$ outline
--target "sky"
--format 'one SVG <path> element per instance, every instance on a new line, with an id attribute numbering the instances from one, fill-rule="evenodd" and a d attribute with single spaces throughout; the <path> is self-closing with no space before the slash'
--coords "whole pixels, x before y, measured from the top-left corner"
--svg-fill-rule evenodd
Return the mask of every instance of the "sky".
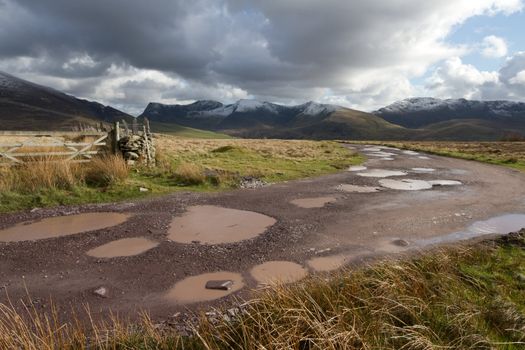
<path id="1" fill-rule="evenodd" d="M 311 100 L 371 111 L 404 98 L 426 96 L 439 98 L 498 99 L 525 101 L 525 25 L 524 0 L 322 0 L 76 0 L 0 0 L 0 70 L 84 98 L 110 105 L 135 115 L 140 114 L 149 102 L 189 103 L 199 99 L 212 99 L 227 103 L 246 98 L 296 105 Z"/>

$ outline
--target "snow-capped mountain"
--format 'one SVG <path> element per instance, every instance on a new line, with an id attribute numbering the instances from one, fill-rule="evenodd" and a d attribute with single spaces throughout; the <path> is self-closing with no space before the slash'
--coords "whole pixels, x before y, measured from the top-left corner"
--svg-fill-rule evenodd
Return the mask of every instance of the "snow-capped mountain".
<path id="1" fill-rule="evenodd" d="M 312 117 L 317 118 L 325 117 L 342 108 L 340 106 L 316 103 L 312 101 L 300 105 L 292 106 L 281 105 L 268 102 L 246 99 L 242 99 L 232 104 L 225 104 L 215 101 L 197 101 L 191 104 L 183 105 L 167 105 L 156 103 L 150 103 L 142 114 L 153 121 L 168 123 L 177 123 L 186 126 L 200 128 L 221 130 L 241 127 L 246 128 L 259 126 L 278 125 L 286 125 L 292 122 L 296 118 Z"/>
<path id="2" fill-rule="evenodd" d="M 483 101 L 460 99 L 445 99 L 445 100 L 423 97 L 425 98 L 411 98 L 396 102 L 372 113 L 391 122 L 412 128 L 417 127 L 423 127 L 432 124 L 454 120 L 473 119 L 482 120 L 488 122 L 509 123 L 509 124 L 525 122 L 525 103 L 521 102 L 503 101 Z"/>

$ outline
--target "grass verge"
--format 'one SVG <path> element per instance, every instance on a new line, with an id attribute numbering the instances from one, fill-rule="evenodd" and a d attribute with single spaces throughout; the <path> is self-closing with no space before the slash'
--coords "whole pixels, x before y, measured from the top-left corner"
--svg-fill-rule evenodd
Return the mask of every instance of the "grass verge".
<path id="1" fill-rule="evenodd" d="M 487 163 L 501 165 L 521 170 L 525 170 L 525 142 L 459 142 L 437 141 L 423 141 L 419 142 L 413 141 L 407 142 L 371 142 L 371 143 L 384 145 L 417 151 L 421 151 L 433 154 L 463 159 L 480 161 Z"/>
<path id="2" fill-rule="evenodd" d="M 199 191 L 213 191 L 236 188 L 244 177 L 254 177 L 267 182 L 277 182 L 331 173 L 338 171 L 350 165 L 360 163 L 363 159 L 335 142 L 259 140 L 213 139 L 185 139 L 168 136 L 160 136 L 157 140 L 158 167 L 152 168 L 140 167 L 129 170 L 122 163 L 109 158 L 80 165 L 48 162 L 44 160 L 26 166 L 15 168 L 0 167 L 0 212 L 6 212 L 40 207 L 116 201 L 184 190 Z M 147 191 L 139 190 L 146 187 Z"/>
<path id="3" fill-rule="evenodd" d="M 55 317 L 42 315 L 30 308 L 20 313 L 8 305 L 0 305 L 0 347 L 34 349 L 290 349 L 523 349 L 525 345 L 525 229 L 520 234 L 516 233 L 499 239 L 462 247 L 438 249 L 421 256 L 396 260 L 389 260 L 354 270 L 341 271 L 330 275 L 314 276 L 296 284 L 273 287 L 261 292 L 235 317 L 210 319 L 203 316 L 194 326 L 195 332 L 192 336 L 180 336 L 172 329 L 156 325 L 147 317 L 139 324 L 129 324 L 114 319 L 104 324 L 91 323 L 88 327 L 76 322 L 59 322 Z"/>

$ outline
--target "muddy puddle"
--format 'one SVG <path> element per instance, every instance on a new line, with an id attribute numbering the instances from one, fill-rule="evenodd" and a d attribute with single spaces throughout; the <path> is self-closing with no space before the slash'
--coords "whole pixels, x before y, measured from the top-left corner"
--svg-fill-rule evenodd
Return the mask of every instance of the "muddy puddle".
<path id="1" fill-rule="evenodd" d="M 315 198 L 308 198 L 296 199 L 289 202 L 301 208 L 321 208 L 325 206 L 326 204 L 336 202 L 337 199 L 334 197 L 319 197 Z"/>
<path id="2" fill-rule="evenodd" d="M 307 276 L 307 271 L 301 265 L 287 261 L 271 261 L 255 266 L 250 272 L 253 278 L 258 282 L 262 284 L 279 283 L 291 283 L 302 279 Z"/>
<path id="3" fill-rule="evenodd" d="M 458 241 L 477 237 L 489 234 L 505 234 L 518 231 L 525 227 L 525 214 L 507 214 L 487 219 L 489 220 L 477 221 L 470 225 L 466 230 L 457 232 L 442 236 L 419 240 L 416 243 L 421 246 L 431 245 L 441 243 L 446 243 Z"/>
<path id="4" fill-rule="evenodd" d="M 241 275 L 237 273 L 223 271 L 203 274 L 186 278 L 176 283 L 164 296 L 165 299 L 176 304 L 187 304 L 214 300 L 219 299 L 240 290 L 245 286 Z M 206 284 L 210 281 L 227 281 L 229 280 L 234 281 L 229 290 L 207 289 Z"/>
<path id="5" fill-rule="evenodd" d="M 419 159 L 426 160 L 432 159 L 430 157 L 424 156 L 420 156 L 416 157 Z"/>
<path id="6" fill-rule="evenodd" d="M 362 171 L 367 170 L 367 167 L 365 166 L 350 166 L 348 169 L 348 171 L 354 172 L 358 171 Z"/>
<path id="7" fill-rule="evenodd" d="M 391 179 L 383 179 L 378 181 L 382 187 L 397 190 L 414 191 L 430 189 L 434 186 L 427 181 L 410 179 L 395 180 Z"/>
<path id="8" fill-rule="evenodd" d="M 342 192 L 357 193 L 372 193 L 379 192 L 380 189 L 378 187 L 368 186 L 363 186 L 348 184 L 342 184 L 337 186 L 337 190 L 344 191 Z"/>
<path id="9" fill-rule="evenodd" d="M 433 168 L 418 167 L 413 168 L 411 170 L 415 172 L 426 173 L 434 172 L 437 170 Z"/>
<path id="10" fill-rule="evenodd" d="M 131 216 L 127 214 L 105 212 L 107 213 L 88 213 L 47 218 L 33 222 L 24 222 L 0 231 L 0 242 L 6 242 L 31 241 L 66 236 L 86 232 L 98 230 L 122 224 Z"/>
<path id="11" fill-rule="evenodd" d="M 93 257 L 100 258 L 108 258 L 125 257 L 138 255 L 143 253 L 158 246 L 158 243 L 145 238 L 139 237 L 133 238 L 128 238 L 116 240 L 90 250 L 86 254 Z"/>
<path id="12" fill-rule="evenodd" d="M 457 186 L 462 185 L 462 182 L 454 180 L 429 180 L 431 181 L 427 181 L 433 186 Z"/>
<path id="13" fill-rule="evenodd" d="M 381 147 L 377 147 L 369 146 L 371 147 L 366 147 L 361 150 L 364 152 L 381 152 Z"/>
<path id="14" fill-rule="evenodd" d="M 368 156 L 381 157 L 391 157 L 397 155 L 394 153 L 388 152 L 384 152 L 380 151 L 382 152 L 374 152 L 365 154 Z"/>
<path id="15" fill-rule="evenodd" d="M 232 243 L 253 238 L 265 232 L 267 228 L 276 223 L 274 218 L 254 212 L 207 205 L 190 207 L 186 213 L 179 217 L 175 217 L 170 226 L 168 233 L 168 238 L 173 241 L 181 243 L 192 243 L 213 244 Z"/>
<path id="16" fill-rule="evenodd" d="M 311 259 L 307 261 L 307 265 L 313 270 L 317 272 L 325 272 L 337 270 L 346 264 L 348 260 L 348 256 L 342 255 L 332 255 L 334 256 L 316 257 Z"/>
<path id="17" fill-rule="evenodd" d="M 414 151 L 407 150 L 402 152 L 402 153 L 406 155 L 419 155 L 419 153 Z"/>
<path id="18" fill-rule="evenodd" d="M 407 175 L 407 173 L 402 171 L 386 170 L 382 169 L 372 169 L 365 172 L 357 173 L 357 175 L 364 177 L 370 177 L 383 178 L 397 176 L 403 176 Z"/>

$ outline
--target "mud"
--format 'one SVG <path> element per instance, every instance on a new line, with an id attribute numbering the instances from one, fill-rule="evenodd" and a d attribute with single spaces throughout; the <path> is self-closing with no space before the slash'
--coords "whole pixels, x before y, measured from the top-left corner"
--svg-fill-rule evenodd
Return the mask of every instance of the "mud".
<path id="1" fill-rule="evenodd" d="M 178 282 L 164 295 L 164 299 L 171 303 L 180 304 L 188 304 L 219 299 L 240 290 L 244 287 L 244 282 L 241 275 L 237 273 L 221 271 L 223 272 L 216 272 L 203 274 L 186 278 Z M 205 287 L 207 282 L 213 280 L 232 280 L 233 284 L 229 290 L 206 289 Z"/>
<path id="2" fill-rule="evenodd" d="M 307 271 L 300 265 L 296 263 L 287 261 L 271 261 L 258 265 L 251 269 L 250 273 L 255 280 L 261 284 L 282 283 L 289 283 L 301 280 L 307 276 Z"/>
<path id="3" fill-rule="evenodd" d="M 265 232 L 267 228 L 276 223 L 275 219 L 265 215 L 254 212 L 207 205 L 190 207 L 186 213 L 179 217 L 175 217 L 170 226 L 168 233 L 168 238 L 173 241 L 181 243 L 191 243 L 214 244 L 233 243 L 253 238 Z"/>
<path id="4" fill-rule="evenodd" d="M 289 202 L 301 208 L 307 208 L 305 209 L 316 208 L 320 208 L 325 206 L 326 204 L 336 202 L 337 199 L 334 197 L 318 197 L 314 198 L 308 198 L 296 199 Z"/>
<path id="5" fill-rule="evenodd" d="M 86 254 L 89 256 L 99 258 L 108 258 L 125 257 L 139 255 L 145 252 L 158 246 L 159 243 L 150 240 L 145 238 L 139 237 L 134 238 L 127 238 L 116 240 L 90 250 Z"/>
<path id="6" fill-rule="evenodd" d="M 380 189 L 378 187 L 370 186 L 364 186 L 348 184 L 342 184 L 337 186 L 337 189 L 344 192 L 355 193 L 372 193 L 379 192 Z"/>
<path id="7" fill-rule="evenodd" d="M 321 257 L 316 257 L 311 259 L 307 261 L 307 265 L 316 272 L 324 272 L 333 271 L 338 269 L 345 265 L 348 260 L 348 256 L 342 255 L 335 255 L 331 256 Z"/>
<path id="8" fill-rule="evenodd" d="M 9 242 L 32 241 L 71 235 L 90 231 L 94 231 L 122 224 L 131 216 L 125 214 L 106 212 L 108 213 L 86 213 L 74 215 L 52 217 L 33 222 L 24 222 L 0 231 L 0 242 Z"/>

